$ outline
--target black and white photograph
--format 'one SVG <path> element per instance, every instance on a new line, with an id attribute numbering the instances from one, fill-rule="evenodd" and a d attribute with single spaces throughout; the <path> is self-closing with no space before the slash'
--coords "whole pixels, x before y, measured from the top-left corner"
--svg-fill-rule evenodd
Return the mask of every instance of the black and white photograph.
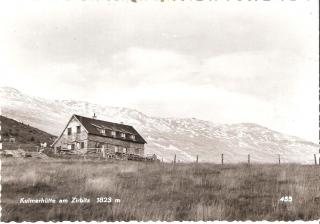
<path id="1" fill-rule="evenodd" d="M 126 221 L 298 221 L 319 223 L 320 218 L 319 79 L 319 1 L 315 0 L 63 0 L 2 0 L 0 8 L 0 99 L 1 222 Z"/>

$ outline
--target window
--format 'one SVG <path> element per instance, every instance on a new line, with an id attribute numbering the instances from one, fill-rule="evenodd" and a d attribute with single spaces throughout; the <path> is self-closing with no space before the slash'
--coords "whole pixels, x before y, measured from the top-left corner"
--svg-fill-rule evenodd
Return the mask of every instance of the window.
<path id="1" fill-rule="evenodd" d="M 73 144 L 69 144 L 68 147 L 69 150 L 74 150 L 75 149 L 75 145 Z"/>
<path id="2" fill-rule="evenodd" d="M 111 134 L 114 138 L 116 136 L 116 132 L 115 131 L 111 131 Z"/>
<path id="3" fill-rule="evenodd" d="M 139 149 L 135 149 L 135 154 L 139 154 Z"/>
<path id="4" fill-rule="evenodd" d="M 125 133 L 121 133 L 121 137 L 124 138 L 126 137 Z"/>
<path id="5" fill-rule="evenodd" d="M 80 144 L 80 148 L 83 149 L 84 147 L 84 142 L 81 142 Z"/>
<path id="6" fill-rule="evenodd" d="M 67 131 L 69 136 L 70 135 L 72 134 L 72 128 L 71 127 L 69 128 L 68 129 Z"/>
<path id="7" fill-rule="evenodd" d="M 118 146 L 114 146 L 115 152 L 118 152 L 119 151 Z"/>
<path id="8" fill-rule="evenodd" d="M 135 135 L 132 135 L 130 136 L 132 140 L 135 140 Z"/>
<path id="9" fill-rule="evenodd" d="M 123 153 L 127 153 L 127 148 L 124 147 L 123 149 Z"/>
<path id="10" fill-rule="evenodd" d="M 100 132 L 101 134 L 105 135 L 105 133 L 106 133 L 104 129 L 101 129 Z"/>
<path id="11" fill-rule="evenodd" d="M 81 126 L 77 126 L 77 133 L 80 133 L 81 131 Z"/>

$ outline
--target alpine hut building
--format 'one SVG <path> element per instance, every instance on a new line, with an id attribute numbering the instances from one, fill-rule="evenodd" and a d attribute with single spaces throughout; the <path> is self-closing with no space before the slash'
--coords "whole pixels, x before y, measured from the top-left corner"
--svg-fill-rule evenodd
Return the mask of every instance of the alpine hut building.
<path id="1" fill-rule="evenodd" d="M 62 132 L 52 145 L 55 151 L 55 152 L 64 151 L 75 151 L 77 150 L 85 152 L 91 149 L 96 150 L 100 149 L 104 152 L 109 153 L 119 153 L 132 154 L 140 156 L 144 156 L 144 145 L 146 142 L 143 138 L 132 126 L 105 121 L 92 118 L 85 117 L 77 115 L 73 115 Z"/>

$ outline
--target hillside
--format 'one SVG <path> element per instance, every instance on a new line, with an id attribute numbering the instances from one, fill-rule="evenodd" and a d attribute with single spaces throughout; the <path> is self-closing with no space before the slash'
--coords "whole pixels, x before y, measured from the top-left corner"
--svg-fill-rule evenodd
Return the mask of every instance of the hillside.
<path id="1" fill-rule="evenodd" d="M 287 135 L 253 123 L 228 124 L 218 124 L 193 118 L 162 118 L 149 116 L 136 110 L 126 108 L 122 108 L 99 105 L 81 101 L 53 100 L 48 100 L 38 97 L 29 96 L 18 91 L 17 89 L 7 88 L 0 88 L 0 95 L 2 98 L 2 113 L 6 116 L 28 123 L 33 126 L 58 136 L 73 113 L 85 116 L 92 116 L 95 111 L 99 119 L 115 122 L 122 122 L 126 124 L 134 126 L 142 135 L 148 143 L 146 146 L 146 154 L 150 154 L 154 153 L 161 157 L 166 161 L 172 161 L 174 154 L 177 154 L 177 160 L 187 162 L 194 161 L 197 155 L 199 155 L 199 161 L 208 162 L 220 162 L 220 156 L 223 152 L 226 163 L 246 162 L 249 153 L 253 162 L 276 163 L 280 153 L 282 162 L 313 163 L 313 154 L 318 153 L 318 145 L 304 140 L 297 137 Z"/>
<path id="2" fill-rule="evenodd" d="M 3 141 L 3 148 L 5 149 L 9 147 L 10 148 L 15 148 L 20 145 L 26 146 L 29 147 L 39 146 L 40 143 L 46 142 L 50 145 L 52 143 L 55 137 L 55 136 L 33 127 L 29 125 L 4 116 L 0 116 L 1 124 L 1 133 Z M 14 138 L 15 142 L 10 143 L 8 142 L 10 137 Z"/>

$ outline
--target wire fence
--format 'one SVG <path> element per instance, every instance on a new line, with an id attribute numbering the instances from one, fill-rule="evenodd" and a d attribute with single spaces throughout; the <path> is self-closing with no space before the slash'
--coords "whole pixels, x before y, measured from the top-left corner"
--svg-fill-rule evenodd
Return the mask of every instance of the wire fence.
<path id="1" fill-rule="evenodd" d="M 227 154 L 221 153 L 218 157 L 217 155 L 212 158 L 208 159 L 208 156 L 203 156 L 205 157 L 202 161 L 200 155 L 196 155 L 193 160 L 189 160 L 186 162 L 197 163 L 212 163 L 224 165 L 227 164 L 244 163 L 248 165 L 255 163 L 268 163 L 281 165 L 282 164 L 296 163 L 320 165 L 320 154 L 306 154 L 306 156 L 302 159 L 297 156 L 296 155 L 294 159 L 289 156 L 291 155 L 275 154 L 272 157 L 272 159 L 268 158 L 262 159 L 264 158 L 258 157 L 258 158 L 251 154 L 241 155 L 236 156 L 236 160 L 234 155 Z M 174 154 L 172 158 L 173 159 L 168 161 L 174 163 L 184 163 L 184 160 L 179 160 L 177 154 Z"/>

